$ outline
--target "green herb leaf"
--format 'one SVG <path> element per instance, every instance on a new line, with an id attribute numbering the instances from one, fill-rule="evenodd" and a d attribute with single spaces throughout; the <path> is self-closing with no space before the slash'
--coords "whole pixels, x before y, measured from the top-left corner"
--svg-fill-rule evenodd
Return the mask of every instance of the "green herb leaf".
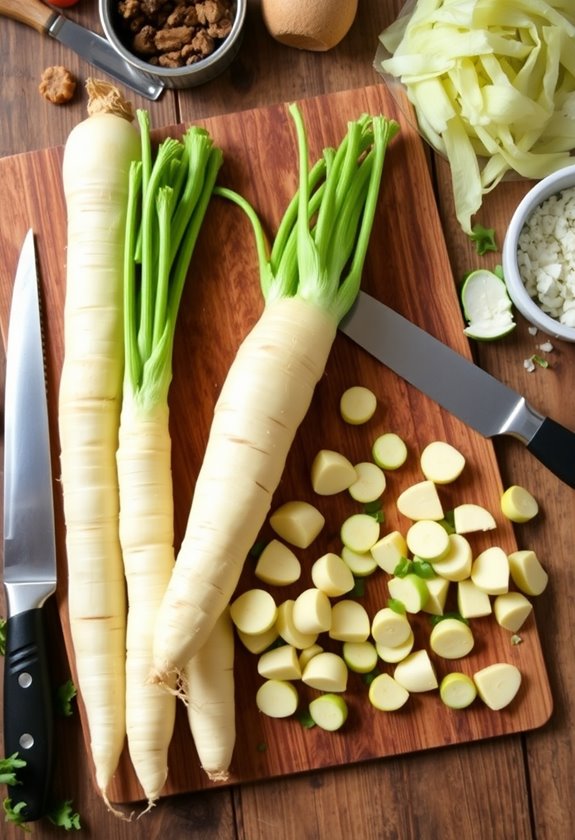
<path id="1" fill-rule="evenodd" d="M 394 569 L 394 576 L 397 577 L 402 578 L 409 574 L 411 566 L 411 562 L 406 558 L 402 557 Z"/>
<path id="2" fill-rule="evenodd" d="M 365 596 L 365 579 L 361 577 L 354 577 L 354 585 L 353 589 L 349 592 L 349 597 L 353 597 L 357 598 Z"/>
<path id="3" fill-rule="evenodd" d="M 504 281 L 504 274 L 502 265 L 498 264 L 492 269 L 494 274 L 499 277 L 500 280 Z"/>
<path id="4" fill-rule="evenodd" d="M 72 800 L 66 800 L 51 807 L 47 815 L 48 819 L 56 826 L 61 827 L 67 830 L 81 830 L 80 815 L 72 810 Z"/>
<path id="5" fill-rule="evenodd" d="M 14 806 L 10 798 L 6 798 L 3 802 L 3 807 L 5 814 L 5 821 L 13 824 L 21 828 L 27 832 L 31 831 L 24 818 L 22 812 L 26 807 L 26 802 L 19 802 Z"/>
<path id="6" fill-rule="evenodd" d="M 381 506 L 380 499 L 372 502 L 365 504 L 363 509 L 365 514 L 373 517 L 377 522 L 382 523 L 385 521 L 385 514 Z"/>
<path id="7" fill-rule="evenodd" d="M 439 520 L 439 524 L 441 524 L 444 528 L 448 534 L 455 534 L 454 515 L 453 509 L 445 513 L 445 519 Z"/>
<path id="8" fill-rule="evenodd" d="M 58 687 L 56 694 L 56 701 L 55 706 L 58 713 L 59 714 L 64 717 L 70 717 L 73 713 L 72 701 L 77 697 L 77 690 L 72 680 L 68 680 Z"/>
<path id="9" fill-rule="evenodd" d="M 316 724 L 308 710 L 302 710 L 298 714 L 298 719 L 301 725 L 305 728 L 310 729 L 316 726 Z"/>
<path id="10" fill-rule="evenodd" d="M 364 685 L 370 686 L 374 679 L 378 676 L 379 672 L 376 668 L 372 671 L 362 675 L 362 681 L 366 684 Z"/>
<path id="11" fill-rule="evenodd" d="M 266 540 L 259 540 L 253 545 L 249 552 L 250 556 L 256 560 L 258 560 L 261 555 L 267 544 Z"/>
<path id="12" fill-rule="evenodd" d="M 470 238 L 475 244 L 476 250 L 479 255 L 483 255 L 489 251 L 497 251 L 498 249 L 495 239 L 495 232 L 493 228 L 486 228 L 480 224 L 475 224 L 472 228 Z"/>
<path id="13" fill-rule="evenodd" d="M 26 766 L 26 761 L 19 758 L 17 752 L 8 757 L 0 760 L 0 784 L 4 784 L 10 786 L 19 784 L 16 774 L 17 770 Z"/>
<path id="14" fill-rule="evenodd" d="M 521 636 L 517 634 L 513 634 L 510 640 L 512 645 L 516 645 L 521 644 L 523 640 Z"/>
<path id="15" fill-rule="evenodd" d="M 549 361 L 540 356 L 536 354 L 533 354 L 530 358 L 534 363 L 543 368 L 549 368 Z"/>
<path id="16" fill-rule="evenodd" d="M 6 648 L 6 619 L 0 616 L 0 655 L 4 656 Z"/>
<path id="17" fill-rule="evenodd" d="M 406 609 L 404 603 L 397 599 L 391 598 L 387 601 L 387 606 L 399 614 L 404 615 L 406 614 Z"/>
<path id="18" fill-rule="evenodd" d="M 412 565 L 412 572 L 418 576 L 424 579 L 429 579 L 435 577 L 435 572 L 432 565 L 426 560 L 415 558 L 411 565 Z"/>

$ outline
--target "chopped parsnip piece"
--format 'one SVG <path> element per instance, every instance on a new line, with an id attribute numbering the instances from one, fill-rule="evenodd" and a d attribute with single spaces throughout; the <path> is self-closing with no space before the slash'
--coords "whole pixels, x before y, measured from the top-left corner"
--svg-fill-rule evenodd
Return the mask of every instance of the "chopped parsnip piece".
<path id="1" fill-rule="evenodd" d="M 230 605 L 230 615 L 236 628 L 246 634 L 264 634 L 274 625 L 277 615 L 277 606 L 271 594 L 263 589 L 253 588 L 239 595 Z"/>
<path id="2" fill-rule="evenodd" d="M 271 585 L 286 586 L 298 580 L 301 574 L 301 565 L 295 553 L 287 546 L 278 540 L 272 539 L 265 547 L 259 557 L 255 569 L 255 575 L 262 581 Z"/>
<path id="3" fill-rule="evenodd" d="M 342 727 L 346 720 L 348 715 L 348 708 L 346 702 L 339 694 L 328 693 L 320 696 L 311 701 L 309 705 L 309 712 L 312 719 L 320 728 L 329 731 L 336 731 Z"/>
<path id="4" fill-rule="evenodd" d="M 425 692 L 438 688 L 438 683 L 434 667 L 427 651 L 423 648 L 409 654 L 408 656 L 396 665 L 393 675 L 394 679 L 408 691 L 414 693 Z"/>
<path id="5" fill-rule="evenodd" d="M 537 501 L 527 489 L 517 485 L 513 485 L 505 490 L 501 498 L 501 509 L 504 515 L 510 520 L 516 523 L 524 523 L 530 520 L 536 516 L 539 509 Z"/>
<path id="6" fill-rule="evenodd" d="M 361 386 L 352 386 L 343 393 L 340 400 L 340 413 L 345 422 L 352 425 L 360 425 L 369 421 L 373 416 L 377 407 L 377 399 L 374 393 L 368 388 Z"/>
<path id="7" fill-rule="evenodd" d="M 327 496 L 334 495 L 348 489 L 357 479 L 356 471 L 350 461 L 341 453 L 331 450 L 324 449 L 319 451 L 312 462 L 311 473 L 312 487 L 317 494 Z"/>
<path id="8" fill-rule="evenodd" d="M 491 602 L 488 594 L 476 586 L 471 579 L 466 579 L 458 582 L 457 600 L 459 613 L 465 618 L 472 618 L 485 616 L 491 614 L 492 610 Z"/>
<path id="9" fill-rule="evenodd" d="M 446 484 L 455 481 L 461 473 L 465 465 L 465 459 L 461 452 L 447 442 L 439 441 L 433 441 L 425 447 L 421 454 L 420 461 L 421 468 L 425 477 L 437 484 Z"/>
<path id="10" fill-rule="evenodd" d="M 439 521 L 444 518 L 444 511 L 435 485 L 432 481 L 424 480 L 408 487 L 401 493 L 397 500 L 397 508 L 403 515 L 414 521 L 426 519 Z"/>
<path id="11" fill-rule="evenodd" d="M 389 574 L 394 574 L 396 568 L 398 564 L 402 559 L 406 559 L 408 554 L 408 549 L 406 541 L 402 534 L 398 531 L 394 531 L 385 535 L 373 545 L 370 550 L 372 555 L 378 566 Z"/>
<path id="12" fill-rule="evenodd" d="M 473 649 L 474 643 L 473 633 L 468 625 L 456 618 L 444 618 L 435 625 L 430 635 L 430 645 L 433 652 L 442 657 L 448 659 L 455 659 L 464 657 Z"/>
<path id="13" fill-rule="evenodd" d="M 478 504 L 470 503 L 464 503 L 454 508 L 454 525 L 456 533 L 461 534 L 491 530 L 496 528 L 496 522 L 492 514 L 486 509 Z"/>
<path id="14" fill-rule="evenodd" d="M 382 711 L 394 711 L 399 709 L 406 703 L 409 698 L 409 691 L 399 683 L 389 674 L 383 673 L 377 676 L 371 683 L 369 689 L 369 699 L 373 706 Z"/>
<path id="15" fill-rule="evenodd" d="M 508 591 L 509 587 L 509 577 L 510 573 L 508 557 L 505 551 L 498 546 L 491 546 L 479 554 L 472 563 L 471 579 L 478 588 L 490 595 L 498 595 Z"/>
<path id="16" fill-rule="evenodd" d="M 511 577 L 516 586 L 523 592 L 528 595 L 536 596 L 541 594 L 546 588 L 548 581 L 548 574 L 543 568 L 536 554 L 533 550 L 528 549 L 526 550 L 518 550 L 508 555 Z"/>
<path id="17" fill-rule="evenodd" d="M 351 591 L 354 587 L 354 579 L 352 571 L 342 558 L 338 555 L 332 552 L 328 552 L 313 563 L 311 571 L 311 575 L 314 586 L 322 591 L 329 597 L 338 597 Z"/>
<path id="18" fill-rule="evenodd" d="M 463 535 L 457 534 L 448 534 L 448 551 L 443 557 L 437 560 L 433 561 L 433 567 L 436 573 L 449 581 L 456 581 L 463 580 L 468 577 L 471 573 L 473 558 L 472 548 L 469 542 Z"/>
<path id="19" fill-rule="evenodd" d="M 263 653 L 259 658 L 257 669 L 260 676 L 270 679 L 283 680 L 293 680 L 301 678 L 301 668 L 296 649 L 290 645 L 281 645 Z"/>
<path id="20" fill-rule="evenodd" d="M 378 566 L 373 556 L 370 551 L 366 552 L 357 552 L 344 545 L 341 551 L 341 556 L 344 561 L 354 576 L 360 578 L 366 577 L 374 573 Z"/>
<path id="21" fill-rule="evenodd" d="M 441 699 L 446 706 L 455 709 L 460 709 L 467 708 L 475 699 L 477 695 L 477 689 L 472 679 L 466 674 L 459 672 L 451 672 L 442 679 L 439 690 Z"/>
<path id="22" fill-rule="evenodd" d="M 302 681 L 307 685 L 322 691 L 335 692 L 340 693 L 345 691 L 347 686 L 348 670 L 343 658 L 332 652 L 324 651 L 311 658 L 306 665 L 302 675 Z"/>
<path id="23" fill-rule="evenodd" d="M 277 718 L 284 718 L 293 715 L 297 709 L 299 699 L 296 687 L 290 681 L 272 680 L 266 680 L 259 688 L 256 694 L 256 703 L 259 710 L 263 713 L 270 717 Z"/>
<path id="24" fill-rule="evenodd" d="M 335 602 L 331 608 L 331 624 L 329 631 L 330 638 L 345 642 L 365 642 L 370 634 L 370 620 L 364 605 L 348 598 Z"/>
<path id="25" fill-rule="evenodd" d="M 277 640 L 279 633 L 276 622 L 273 626 L 263 633 L 255 634 L 251 634 L 245 633 L 236 628 L 237 635 L 246 649 L 253 654 L 260 654 L 266 650 Z"/>
<path id="26" fill-rule="evenodd" d="M 325 523 L 325 518 L 314 506 L 307 502 L 298 500 L 285 503 L 275 510 L 270 517 L 270 525 L 277 535 L 291 544 L 302 549 L 307 548 L 320 533 Z"/>
<path id="27" fill-rule="evenodd" d="M 394 433 L 389 432 L 381 435 L 375 440 L 372 446 L 372 456 L 375 463 L 384 470 L 396 470 L 404 464 L 407 458 L 408 452 L 406 444 L 401 437 Z"/>
<path id="28" fill-rule="evenodd" d="M 343 657 L 349 669 L 357 673 L 370 673 L 376 667 L 378 655 L 375 645 L 368 641 L 356 642 L 345 641 L 343 645 L 342 650 Z"/>
<path id="29" fill-rule="evenodd" d="M 517 632 L 522 626 L 531 613 L 533 608 L 531 603 L 522 592 L 508 592 L 495 597 L 493 605 L 493 612 L 498 623 L 503 627 L 513 633 Z"/>
<path id="30" fill-rule="evenodd" d="M 380 525 L 375 518 L 367 514 L 360 513 L 349 516 L 342 524 L 340 531 L 340 536 L 343 544 L 353 551 L 360 554 L 368 552 L 375 544 L 379 538 L 380 534 Z"/>
<path id="31" fill-rule="evenodd" d="M 414 633 L 410 631 L 409 635 L 405 641 L 401 644 L 393 647 L 387 646 L 384 644 L 376 643 L 376 649 L 379 657 L 385 662 L 395 664 L 406 658 L 408 654 L 410 654 L 413 648 L 415 640 Z"/>
<path id="32" fill-rule="evenodd" d="M 443 526 L 439 522 L 432 520 L 422 519 L 413 523 L 409 528 L 406 534 L 406 542 L 409 550 L 415 556 L 432 563 L 442 559 L 447 553 L 450 547 L 449 535 Z"/>
<path id="33" fill-rule="evenodd" d="M 447 578 L 438 575 L 433 577 L 425 579 L 428 592 L 428 597 L 423 608 L 424 612 L 438 616 L 443 614 L 449 590 L 450 582 Z"/>
<path id="34" fill-rule="evenodd" d="M 499 662 L 486 667 L 475 673 L 473 677 L 479 696 L 486 705 L 493 710 L 499 710 L 509 705 L 515 697 L 521 685 L 521 673 L 517 667 L 509 663 Z"/>
<path id="35" fill-rule="evenodd" d="M 399 613 L 389 607 L 384 607 L 377 612 L 373 618 L 371 626 L 371 634 L 376 643 L 392 648 L 404 644 L 412 632 L 409 620 L 404 613 Z"/>
<path id="36" fill-rule="evenodd" d="M 332 621 L 332 607 L 327 595 L 316 587 L 311 587 L 300 593 L 295 600 L 292 615 L 294 625 L 301 634 L 321 633 L 330 629 Z"/>
<path id="37" fill-rule="evenodd" d="M 303 650 L 315 644 L 318 632 L 304 633 L 299 631 L 295 625 L 293 615 L 295 601 L 292 599 L 288 599 L 279 605 L 277 613 L 276 626 L 279 636 L 288 644 L 292 645 L 299 650 Z"/>
<path id="38" fill-rule="evenodd" d="M 372 462 L 361 462 L 356 464 L 354 468 L 357 475 L 357 480 L 349 486 L 348 491 L 352 498 L 356 501 L 366 504 L 375 501 L 380 498 L 384 491 L 386 486 L 386 478 L 384 473 L 381 468 Z"/>
<path id="39" fill-rule="evenodd" d="M 409 613 L 417 613 L 425 607 L 429 596 L 427 585 L 424 579 L 413 573 L 409 573 L 404 577 L 393 577 L 388 582 L 388 589 L 391 597 L 401 602 Z"/>

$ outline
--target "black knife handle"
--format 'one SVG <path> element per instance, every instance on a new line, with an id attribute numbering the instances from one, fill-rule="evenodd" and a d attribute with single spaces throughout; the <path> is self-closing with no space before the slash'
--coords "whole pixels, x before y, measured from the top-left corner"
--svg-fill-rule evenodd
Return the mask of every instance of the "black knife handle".
<path id="1" fill-rule="evenodd" d="M 53 747 L 53 724 L 52 695 L 45 642 L 44 618 L 42 608 L 37 608 L 20 613 L 9 618 L 6 625 L 6 651 L 4 667 L 4 741 L 5 755 L 9 757 L 15 753 L 27 764 L 15 772 L 19 783 L 7 789 L 13 807 L 22 801 L 27 805 L 22 814 L 26 822 L 40 819 L 46 814 L 50 789 Z"/>
<path id="2" fill-rule="evenodd" d="M 575 489 L 575 433 L 569 430 L 550 418 L 545 418 L 538 430 L 527 445 L 528 450 L 536 457 L 558 477 L 570 487 Z"/>

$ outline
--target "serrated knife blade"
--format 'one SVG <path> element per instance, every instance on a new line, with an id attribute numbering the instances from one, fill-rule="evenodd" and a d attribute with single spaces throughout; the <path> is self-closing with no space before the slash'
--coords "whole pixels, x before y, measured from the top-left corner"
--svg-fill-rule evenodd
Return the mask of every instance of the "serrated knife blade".
<path id="1" fill-rule="evenodd" d="M 37 269 L 33 230 L 26 235 L 19 259 L 12 296 L 6 353 L 4 456 L 4 557 L 3 578 L 8 608 L 4 673 L 4 746 L 7 757 L 16 753 L 27 764 L 17 772 L 18 784 L 9 790 L 13 806 L 24 801 L 23 818 L 27 821 L 37 820 L 46 813 L 50 786 L 53 744 L 52 695 L 46 646 L 44 609 L 46 602 L 55 591 L 57 582 L 52 470 Z"/>
<path id="2" fill-rule="evenodd" d="M 486 437 L 509 435 L 521 441 L 533 455 L 570 487 L 575 488 L 575 433 L 537 411 L 519 394 L 386 305 L 364 292 L 360 292 L 356 303 L 340 324 L 340 330 L 385 365 L 451 413 Z"/>

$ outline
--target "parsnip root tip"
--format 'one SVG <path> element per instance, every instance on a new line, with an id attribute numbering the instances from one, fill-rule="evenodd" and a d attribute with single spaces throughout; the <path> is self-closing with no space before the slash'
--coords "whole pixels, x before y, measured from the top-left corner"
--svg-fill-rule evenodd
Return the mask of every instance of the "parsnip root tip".
<path id="1" fill-rule="evenodd" d="M 101 790 L 100 792 L 107 809 L 116 817 L 126 822 L 131 822 L 133 818 L 133 812 L 127 814 L 112 805 L 110 801 L 107 793 L 105 790 Z"/>
<path id="2" fill-rule="evenodd" d="M 229 770 L 225 769 L 226 770 L 210 771 L 205 770 L 210 781 L 215 782 L 225 782 L 229 781 L 230 775 Z"/>
<path id="3" fill-rule="evenodd" d="M 111 113 L 132 122 L 134 118 L 134 110 L 131 102 L 124 97 L 118 87 L 106 81 L 92 78 L 88 78 L 85 86 L 89 98 L 87 108 L 88 114 L 91 116 L 100 113 Z"/>

